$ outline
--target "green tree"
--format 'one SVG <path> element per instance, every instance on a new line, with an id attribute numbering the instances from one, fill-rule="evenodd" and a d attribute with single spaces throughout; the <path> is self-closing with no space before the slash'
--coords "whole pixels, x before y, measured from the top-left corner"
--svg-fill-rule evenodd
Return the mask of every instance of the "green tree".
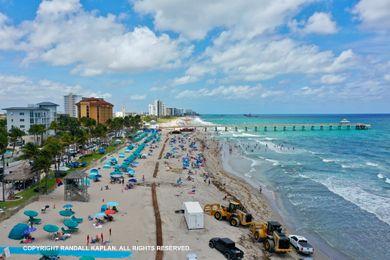
<path id="1" fill-rule="evenodd" d="M 2 183 L 2 200 L 5 201 L 5 185 L 3 181 L 3 179 L 5 172 L 5 153 L 7 149 L 8 143 L 8 135 L 6 129 L 2 128 L 0 128 L 0 153 L 2 156 L 2 172 L 0 172 L 0 180 Z"/>
<path id="2" fill-rule="evenodd" d="M 56 136 L 59 129 L 59 125 L 57 121 L 52 121 L 50 125 L 49 129 L 54 131 L 54 132 Z"/>
<path id="3" fill-rule="evenodd" d="M 46 131 L 46 129 L 44 125 L 40 124 L 35 124 L 37 125 L 32 125 L 29 130 L 29 134 L 34 135 L 34 139 L 36 143 L 37 141 L 37 136 L 41 136 L 39 144 L 42 145 L 43 141 L 43 135 Z"/>
<path id="4" fill-rule="evenodd" d="M 39 148 L 35 143 L 29 142 L 25 144 L 22 149 L 23 154 L 23 158 L 29 160 L 34 160 L 35 156 L 38 154 Z"/>
<path id="5" fill-rule="evenodd" d="M 63 150 L 63 145 L 60 139 L 55 137 L 49 137 L 46 141 L 44 147 L 50 154 L 54 162 L 55 169 L 58 170 L 60 166 L 59 163 L 57 164 L 57 160 L 59 162 L 59 160 L 62 154 Z"/>
<path id="6" fill-rule="evenodd" d="M 16 142 L 25 135 L 25 132 L 20 129 L 16 127 L 12 126 L 12 128 L 10 130 L 8 135 L 9 135 L 10 140 L 13 145 L 12 156 L 13 156 L 15 150 Z"/>
<path id="7" fill-rule="evenodd" d="M 48 187 L 48 180 L 50 172 L 50 168 L 52 164 L 52 161 L 53 157 L 49 150 L 50 149 L 44 148 L 40 150 L 39 150 L 36 156 L 35 156 L 32 168 L 37 174 L 38 178 L 38 183 L 40 183 L 40 178 L 42 170 L 45 174 L 45 192 L 47 195 Z"/>

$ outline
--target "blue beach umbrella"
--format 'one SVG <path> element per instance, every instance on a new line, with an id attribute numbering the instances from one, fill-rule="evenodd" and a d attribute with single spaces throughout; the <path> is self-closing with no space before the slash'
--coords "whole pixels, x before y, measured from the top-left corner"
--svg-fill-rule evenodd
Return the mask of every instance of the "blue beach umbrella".
<path id="1" fill-rule="evenodd" d="M 107 215 L 103 212 L 98 212 L 100 213 L 96 213 L 94 216 L 94 218 L 101 218 Z"/>
<path id="2" fill-rule="evenodd" d="M 8 236 L 9 239 L 18 240 L 23 239 L 25 230 L 27 230 L 29 227 L 30 226 L 24 223 L 20 223 L 16 225 L 11 229 L 11 230 Z"/>
<path id="3" fill-rule="evenodd" d="M 78 223 L 70 219 L 65 219 L 67 220 L 63 220 L 65 221 L 63 222 L 65 226 L 67 226 L 69 228 L 76 228 L 78 225 Z"/>
<path id="4" fill-rule="evenodd" d="M 62 207 L 65 209 L 70 209 L 74 206 L 71 204 L 66 204 Z"/>
<path id="5" fill-rule="evenodd" d="M 73 215 L 74 213 L 73 211 L 69 210 L 62 210 L 58 212 L 60 213 L 59 214 L 64 217 L 69 217 Z"/>
<path id="6" fill-rule="evenodd" d="M 48 224 L 44 226 L 43 229 L 45 231 L 49 233 L 53 233 L 58 231 L 59 229 L 59 227 L 55 225 L 51 224 Z"/>
<path id="7" fill-rule="evenodd" d="M 31 227 L 27 228 L 24 232 L 24 235 L 28 235 L 33 232 L 37 230 L 35 227 Z"/>
<path id="8" fill-rule="evenodd" d="M 28 216 L 29 217 L 34 217 L 38 216 L 38 212 L 33 210 L 26 210 L 25 212 L 24 210 L 24 215 Z"/>
<path id="9" fill-rule="evenodd" d="M 128 174 L 135 174 L 135 170 L 131 168 L 128 168 L 127 171 Z"/>
<path id="10" fill-rule="evenodd" d="M 137 183 L 137 179 L 133 178 L 132 178 L 128 180 L 130 182 Z"/>
<path id="11" fill-rule="evenodd" d="M 118 207 L 119 205 L 119 203 L 114 201 L 111 201 L 107 203 L 107 206 L 110 207 Z"/>

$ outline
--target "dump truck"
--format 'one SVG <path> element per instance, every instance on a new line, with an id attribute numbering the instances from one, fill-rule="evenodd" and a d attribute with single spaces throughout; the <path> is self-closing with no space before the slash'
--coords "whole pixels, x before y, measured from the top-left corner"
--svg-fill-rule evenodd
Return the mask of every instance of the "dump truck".
<path id="1" fill-rule="evenodd" d="M 253 218 L 251 214 L 247 212 L 243 206 L 238 202 L 234 201 L 230 201 L 227 207 L 217 203 L 211 204 L 206 204 L 204 207 L 204 212 L 209 215 L 214 216 L 215 219 L 220 220 L 226 220 L 233 226 L 239 227 L 240 225 L 245 226 L 249 226 L 253 222 Z"/>

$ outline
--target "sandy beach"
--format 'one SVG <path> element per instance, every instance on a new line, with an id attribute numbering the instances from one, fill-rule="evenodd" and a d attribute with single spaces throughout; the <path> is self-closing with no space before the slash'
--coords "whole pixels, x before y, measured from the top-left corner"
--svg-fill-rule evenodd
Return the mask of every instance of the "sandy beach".
<path id="1" fill-rule="evenodd" d="M 216 221 L 213 216 L 205 215 L 205 229 L 188 231 L 183 214 L 174 212 L 183 208 L 183 202 L 190 201 L 197 201 L 203 206 L 209 203 L 220 203 L 224 205 L 228 205 L 228 200 L 224 200 L 225 196 L 239 200 L 253 216 L 257 220 L 279 219 L 268 205 L 267 199 L 254 188 L 241 179 L 226 172 L 221 162 L 219 143 L 213 140 L 208 133 L 200 132 L 172 135 L 166 130 L 162 130 L 161 142 L 146 147 L 144 151 L 147 155 L 147 159 L 139 159 L 139 166 L 135 168 L 137 178 L 139 182 L 134 189 L 125 190 L 123 184 L 110 184 L 109 175 L 112 169 L 103 169 L 104 160 L 91 166 L 95 168 L 100 168 L 102 177 L 100 182 L 92 182 L 88 191 L 90 195 L 90 202 L 72 202 L 76 217 L 81 217 L 85 220 L 79 225 L 80 231 L 64 241 L 54 241 L 49 239 L 49 234 L 42 230 L 43 225 L 50 223 L 62 226 L 63 218 L 58 213 L 65 203 L 63 185 L 46 196 L 40 196 L 39 200 L 30 204 L 16 214 L 1 223 L 0 232 L 0 246 L 20 246 L 19 241 L 11 240 L 6 237 L 14 224 L 19 223 L 26 223 L 27 217 L 22 213 L 26 208 L 38 211 L 45 205 L 50 205 L 50 209 L 44 214 L 38 215 L 42 219 L 42 223 L 33 234 L 36 240 L 31 245 L 87 245 L 87 236 L 94 237 L 103 235 L 107 245 L 114 246 L 137 246 L 138 251 L 133 249 L 134 259 L 154 259 L 156 254 L 155 250 L 148 250 L 147 246 L 156 246 L 156 227 L 151 188 L 152 184 L 156 182 L 157 190 L 157 198 L 162 224 L 162 242 L 164 246 L 183 246 L 181 250 L 173 249 L 163 252 L 163 259 L 185 259 L 189 252 L 197 253 L 198 259 L 225 259 L 217 250 L 209 248 L 208 241 L 214 237 L 230 237 L 245 253 L 245 259 L 265 259 L 269 258 L 300 259 L 294 254 L 279 256 L 275 255 L 271 256 L 263 252 L 262 245 L 253 239 L 247 228 L 230 226 L 227 221 Z M 114 221 L 105 223 L 101 228 L 95 228 L 88 217 L 100 211 L 101 205 L 109 201 L 117 201 L 119 205 L 119 212 L 114 215 Z M 187 170 L 182 170 L 182 157 L 186 155 L 195 156 L 201 152 L 206 159 L 204 166 L 197 169 L 191 169 L 191 173 Z M 189 119 L 180 118 L 164 126 L 185 125 Z M 123 148 L 108 156 L 119 158 L 119 164 L 124 160 L 118 157 L 120 152 L 125 152 Z M 32 259 L 29 255 L 14 255 L 11 259 Z M 172 157 L 165 159 L 164 155 L 175 149 Z M 77 259 L 76 257 L 62 256 L 61 259 Z M 183 184 L 175 185 L 180 177 Z M 191 142 L 195 143 L 195 148 L 189 148 Z M 206 180 L 204 176 L 210 176 L 210 182 Z M 158 161 L 158 172 L 154 171 Z M 110 228 L 112 232 L 111 238 L 109 234 Z M 145 182 L 141 181 L 144 175 Z M 107 184 L 109 189 L 104 189 Z M 37 254 L 33 259 L 38 259 Z"/>

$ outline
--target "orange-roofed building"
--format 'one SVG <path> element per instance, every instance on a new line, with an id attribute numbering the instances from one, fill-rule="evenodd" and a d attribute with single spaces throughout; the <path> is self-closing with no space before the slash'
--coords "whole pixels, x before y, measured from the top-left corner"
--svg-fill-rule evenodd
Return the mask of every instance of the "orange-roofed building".
<path id="1" fill-rule="evenodd" d="M 101 123 L 102 124 L 106 123 L 107 120 L 113 117 L 113 104 L 109 103 L 102 98 L 89 97 L 91 98 L 84 98 L 75 105 L 78 107 L 78 118 L 80 118 L 85 117 L 94 119 L 97 123 Z"/>

